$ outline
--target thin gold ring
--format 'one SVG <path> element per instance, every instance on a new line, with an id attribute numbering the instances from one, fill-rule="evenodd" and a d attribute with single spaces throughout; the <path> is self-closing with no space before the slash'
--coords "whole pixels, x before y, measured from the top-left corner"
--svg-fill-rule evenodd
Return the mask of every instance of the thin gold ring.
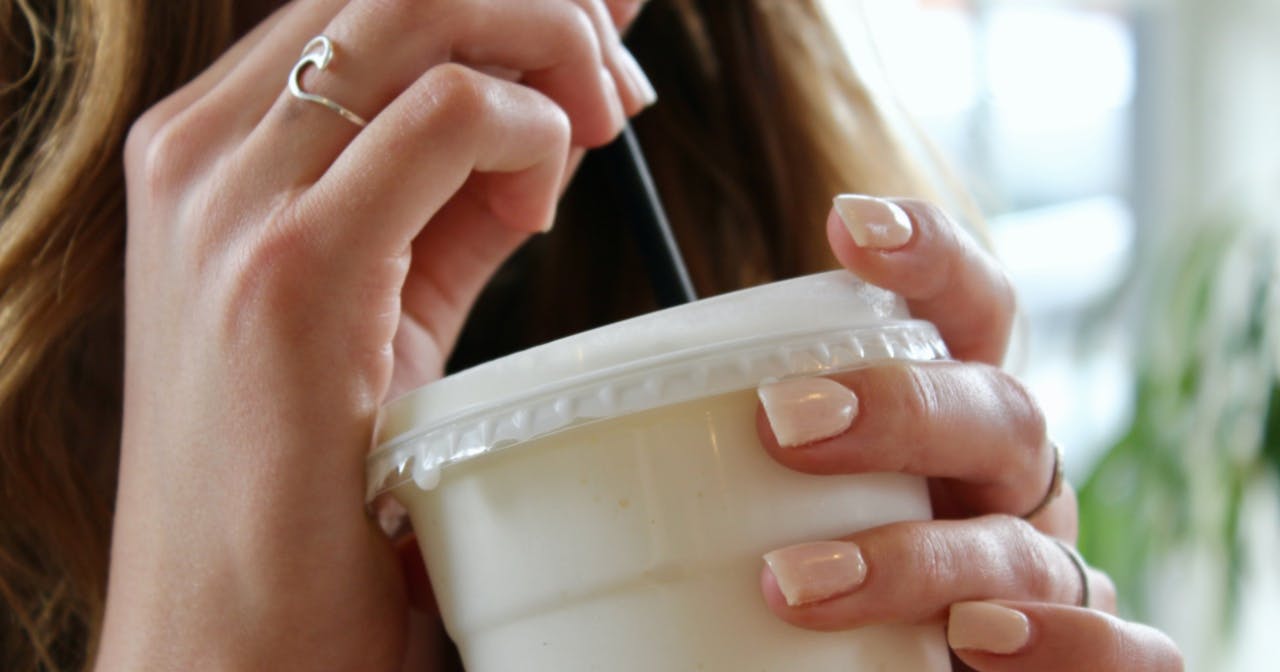
<path id="1" fill-rule="evenodd" d="M 1038 514 L 1050 505 L 1062 491 L 1064 482 L 1064 457 L 1062 449 L 1055 441 L 1049 440 L 1054 452 L 1054 464 L 1050 483 L 1043 498 L 1028 512 L 1022 515 L 1021 518 L 1028 520 Z"/>
<path id="2" fill-rule="evenodd" d="M 364 118 L 329 98 L 304 91 L 301 87 L 300 78 L 302 71 L 310 64 L 321 70 L 325 70 L 335 53 L 332 41 L 326 36 L 320 35 L 309 41 L 303 50 L 301 58 L 293 68 L 288 79 L 288 90 L 296 98 L 321 105 L 333 111 L 360 128 L 364 128 L 368 123 Z"/>

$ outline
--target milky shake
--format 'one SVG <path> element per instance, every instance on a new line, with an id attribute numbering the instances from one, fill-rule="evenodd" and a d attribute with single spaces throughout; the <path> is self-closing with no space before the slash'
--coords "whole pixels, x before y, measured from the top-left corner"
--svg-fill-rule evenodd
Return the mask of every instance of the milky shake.
<path id="1" fill-rule="evenodd" d="M 608 670 L 773 670 L 793 672 L 840 670 L 950 670 L 940 626 L 886 626 L 839 633 L 810 632 L 788 625 L 768 612 L 758 589 L 762 553 L 794 543 L 835 538 L 876 525 L 931 516 L 924 480 L 899 474 L 816 476 L 787 471 L 768 456 L 756 438 L 756 387 L 762 382 L 795 376 L 821 375 L 889 359 L 928 360 L 946 356 L 937 333 L 929 324 L 910 320 L 899 298 L 837 272 L 782 282 L 681 306 L 551 343 L 457 374 L 412 393 L 384 409 L 378 449 L 369 458 L 370 494 L 389 492 L 409 509 L 447 626 L 471 672 Z"/>

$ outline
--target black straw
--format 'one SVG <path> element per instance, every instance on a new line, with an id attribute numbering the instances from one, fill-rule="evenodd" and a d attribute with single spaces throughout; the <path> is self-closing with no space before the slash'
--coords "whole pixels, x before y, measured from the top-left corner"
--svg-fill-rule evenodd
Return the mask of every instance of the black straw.
<path id="1" fill-rule="evenodd" d="M 628 125 L 614 142 L 598 150 L 602 160 L 611 174 L 616 206 L 613 210 L 630 226 L 647 269 L 659 305 L 664 308 L 693 301 L 697 298 L 690 278 L 641 150 L 632 128 Z"/>

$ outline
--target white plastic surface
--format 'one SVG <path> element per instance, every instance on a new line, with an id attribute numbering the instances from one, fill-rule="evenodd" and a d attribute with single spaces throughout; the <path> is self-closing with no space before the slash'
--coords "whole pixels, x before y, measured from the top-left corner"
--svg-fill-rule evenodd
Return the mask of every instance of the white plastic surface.
<path id="1" fill-rule="evenodd" d="M 492 456 L 450 465 L 437 488 L 426 492 L 408 483 L 392 493 L 409 511 L 443 620 L 469 672 L 950 672 L 942 625 L 876 627 L 829 633 L 808 631 L 785 623 L 772 614 L 760 595 L 761 556 L 768 551 L 806 541 L 841 538 L 860 530 L 900 521 L 929 519 L 931 512 L 925 479 L 901 473 L 812 475 L 783 468 L 760 444 L 756 428 L 756 391 L 747 389 L 568 428 Z"/>
<path id="2" fill-rule="evenodd" d="M 886 359 L 932 360 L 948 356 L 934 326 L 911 319 L 901 298 L 864 283 L 842 270 L 757 287 L 642 316 L 549 343 L 455 374 L 406 395 L 385 407 L 379 423 L 378 447 L 366 461 L 369 498 L 412 480 L 420 489 L 434 488 L 446 466 L 590 421 L 620 416 L 711 395 L 755 387 L 768 379 L 828 373 Z"/>

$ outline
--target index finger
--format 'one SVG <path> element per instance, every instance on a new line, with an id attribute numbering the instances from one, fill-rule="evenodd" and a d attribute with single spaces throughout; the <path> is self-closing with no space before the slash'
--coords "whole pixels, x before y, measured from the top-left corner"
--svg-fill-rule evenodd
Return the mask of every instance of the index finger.
<path id="1" fill-rule="evenodd" d="M 783 465 L 803 473 L 820 474 L 894 472 L 913 474 L 933 478 L 934 515 L 942 517 L 965 517 L 979 513 L 1024 514 L 1044 498 L 1054 473 L 1055 451 L 1046 439 L 1045 420 L 1037 403 L 1017 379 L 992 366 L 947 361 L 915 364 L 895 363 L 879 364 L 820 378 L 798 378 L 761 386 L 757 427 L 762 447 Z M 1074 524 L 1060 529 L 1073 537 Z"/>
<path id="2" fill-rule="evenodd" d="M 851 195 L 838 196 L 827 223 L 828 238 L 835 255 L 845 267 L 866 281 L 904 296 L 913 315 L 936 324 L 954 358 L 1000 365 L 1008 344 L 1017 302 L 1010 282 L 993 257 L 944 212 L 928 202 L 908 199 L 885 199 Z"/>

